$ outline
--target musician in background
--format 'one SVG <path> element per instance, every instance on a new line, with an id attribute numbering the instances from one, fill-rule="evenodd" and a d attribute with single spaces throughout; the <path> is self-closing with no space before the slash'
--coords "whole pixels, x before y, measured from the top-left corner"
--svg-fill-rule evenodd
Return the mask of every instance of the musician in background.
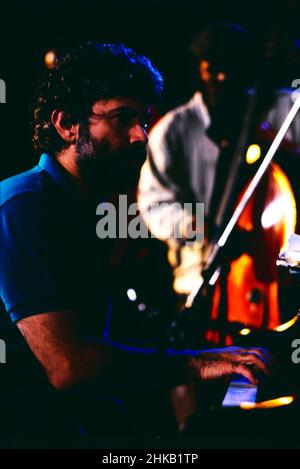
<path id="1" fill-rule="evenodd" d="M 195 37 L 191 47 L 194 54 L 198 77 L 198 89 L 187 103 L 169 112 L 155 125 L 150 134 L 148 148 L 148 159 L 142 168 L 138 196 L 140 210 L 148 227 L 155 236 L 167 242 L 169 246 L 169 259 L 174 269 L 175 280 L 174 287 L 178 293 L 188 294 L 200 276 L 205 256 L 205 243 L 186 243 L 191 237 L 195 230 L 203 230 L 194 216 L 177 205 L 177 212 L 172 219 L 165 215 L 166 207 L 154 209 L 150 205 L 159 202 L 180 202 L 204 203 L 206 224 L 213 219 L 213 192 L 216 191 L 215 200 L 219 199 L 230 164 L 230 160 L 222 165 L 222 179 L 216 183 L 216 175 L 220 152 L 231 146 L 236 141 L 247 101 L 246 89 L 253 84 L 253 73 L 255 66 L 252 36 L 238 24 L 222 23 L 207 28 Z M 182 235 L 181 239 L 172 237 L 173 222 L 177 219 L 181 225 L 176 232 Z"/>
<path id="2" fill-rule="evenodd" d="M 169 245 L 169 259 L 174 271 L 174 290 L 184 296 L 190 293 L 200 276 L 207 256 L 206 247 L 214 228 L 214 218 L 224 190 L 236 144 L 242 130 L 243 120 L 251 94 L 258 77 L 268 82 L 267 67 L 261 68 L 262 61 L 253 37 L 239 25 L 227 23 L 221 23 L 209 27 L 196 36 L 191 46 L 196 58 L 198 74 L 198 89 L 188 102 L 167 113 L 153 128 L 149 137 L 148 158 L 141 171 L 138 197 L 140 209 L 146 224 L 154 235 Z M 262 107 L 263 125 L 260 129 L 266 140 L 266 130 L 276 129 L 283 120 L 292 104 L 291 95 L 286 93 L 272 94 L 272 82 L 263 85 L 269 85 L 270 96 L 266 96 Z M 196 219 L 195 215 L 181 207 L 184 202 L 204 203 L 205 220 L 204 233 L 201 221 Z M 263 301 L 256 301 L 249 308 L 257 308 L 257 313 L 251 312 L 252 318 L 249 323 L 257 326 L 264 321 Z M 289 131 L 287 137 L 299 142 L 300 115 L 296 117 Z M 196 231 L 203 234 L 204 242 L 190 242 Z M 240 318 L 243 313 L 236 306 L 233 320 Z M 168 204 L 174 204 L 172 217 L 168 216 Z M 276 321 L 269 320 L 269 325 L 273 324 L 279 319 L 275 313 Z M 175 238 L 173 232 L 180 233 L 180 237 Z M 274 296 L 275 285 L 270 296 Z M 157 204 L 165 201 L 164 205 Z"/>

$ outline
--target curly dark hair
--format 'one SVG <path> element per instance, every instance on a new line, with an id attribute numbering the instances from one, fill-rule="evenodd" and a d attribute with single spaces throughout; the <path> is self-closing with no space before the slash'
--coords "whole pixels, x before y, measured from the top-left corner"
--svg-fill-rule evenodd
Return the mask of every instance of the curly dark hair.
<path id="1" fill-rule="evenodd" d="M 62 140 L 51 122 L 51 114 L 56 109 L 65 110 L 72 122 L 81 123 L 87 121 L 93 105 L 97 100 L 123 96 L 131 97 L 145 103 L 153 103 L 162 96 L 163 86 L 163 80 L 159 71 L 155 68 L 147 57 L 139 55 L 122 44 L 104 43 L 87 43 L 56 61 L 54 69 L 48 70 L 41 80 L 36 92 L 33 109 L 34 117 L 34 133 L 33 140 L 35 149 L 40 152 L 47 152 L 55 154 L 68 145 Z"/>

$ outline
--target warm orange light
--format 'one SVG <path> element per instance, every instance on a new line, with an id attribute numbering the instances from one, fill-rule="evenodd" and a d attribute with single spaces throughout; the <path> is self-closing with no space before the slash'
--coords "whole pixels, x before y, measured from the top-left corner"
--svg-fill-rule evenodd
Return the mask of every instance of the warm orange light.
<path id="1" fill-rule="evenodd" d="M 211 78 L 210 67 L 210 65 L 208 61 L 204 60 L 203 59 L 200 63 L 200 73 L 201 79 L 205 82 L 209 82 Z"/>
<path id="2" fill-rule="evenodd" d="M 246 155 L 246 160 L 247 164 L 254 164 L 261 156 L 261 149 L 259 145 L 255 144 L 251 144 L 248 148 Z"/>
<path id="3" fill-rule="evenodd" d="M 221 82 L 225 81 L 226 77 L 225 73 L 223 72 L 219 72 L 217 75 L 217 81 Z"/>
<path id="4" fill-rule="evenodd" d="M 56 59 L 56 55 L 54 51 L 50 51 L 48 52 L 47 52 L 44 59 L 46 67 L 51 69 L 55 67 Z"/>
<path id="5" fill-rule="evenodd" d="M 245 336 L 250 334 L 251 332 L 252 331 L 248 328 L 243 328 L 243 329 L 239 331 L 239 335 Z"/>
<path id="6" fill-rule="evenodd" d="M 296 316 L 287 322 L 276 327 L 275 328 L 274 330 L 278 332 L 282 332 L 288 329 L 294 325 L 298 320 L 299 319 L 299 315 L 297 314 Z"/>
<path id="7" fill-rule="evenodd" d="M 289 238 L 291 234 L 295 232 L 297 213 L 296 208 L 296 204 L 295 199 L 291 185 L 286 175 L 276 163 L 273 163 L 273 175 L 282 193 L 282 202 L 285 208 L 284 218 L 284 237 L 281 249 L 282 250 L 287 243 Z"/>
<path id="8" fill-rule="evenodd" d="M 294 402 L 295 398 L 292 396 L 286 396 L 282 397 L 257 403 L 247 402 L 242 402 L 239 407 L 245 410 L 262 409 L 276 408 L 277 407 L 289 405 Z"/>

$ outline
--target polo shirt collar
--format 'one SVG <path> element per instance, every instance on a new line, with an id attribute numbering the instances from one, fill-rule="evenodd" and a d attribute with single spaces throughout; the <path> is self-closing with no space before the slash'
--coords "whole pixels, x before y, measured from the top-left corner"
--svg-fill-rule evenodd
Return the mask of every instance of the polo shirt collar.
<path id="1" fill-rule="evenodd" d="M 59 164 L 55 158 L 49 154 L 43 153 L 40 159 L 38 164 L 42 169 L 48 173 L 53 180 L 67 192 L 72 196 L 77 199 L 83 199 L 84 197 L 80 190 L 74 182 L 68 173 L 61 164 Z"/>

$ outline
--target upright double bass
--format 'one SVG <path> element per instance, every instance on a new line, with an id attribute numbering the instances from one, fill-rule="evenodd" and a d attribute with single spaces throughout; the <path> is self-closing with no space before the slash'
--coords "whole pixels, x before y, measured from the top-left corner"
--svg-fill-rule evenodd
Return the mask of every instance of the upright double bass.
<path id="1" fill-rule="evenodd" d="M 221 330 L 227 322 L 237 322 L 243 325 L 257 328 L 276 329 L 281 321 L 278 306 L 278 285 L 275 261 L 282 246 L 295 226 L 295 203 L 289 181 L 279 166 L 273 163 L 273 159 L 290 125 L 300 108 L 300 96 L 298 96 L 265 156 L 262 160 L 251 180 L 242 193 L 232 215 L 225 217 L 232 206 L 232 198 L 235 194 L 234 184 L 230 179 L 225 189 L 224 198 L 217 213 L 217 235 L 216 242 L 212 244 L 202 277 L 187 299 L 185 315 L 192 311 L 196 316 L 204 314 L 203 301 L 207 301 L 212 288 L 217 286 L 213 294 L 211 315 L 209 319 L 217 322 Z M 242 231 L 248 241 L 248 249 L 236 257 L 228 268 L 228 259 L 230 252 L 235 246 L 234 233 L 242 237 Z M 242 133 L 237 149 L 238 156 L 230 173 L 235 181 L 240 167 L 239 162 L 244 154 L 241 150 L 245 146 L 246 136 Z M 249 121 L 253 116 L 256 97 L 253 95 L 245 118 L 244 133 L 249 127 Z M 226 302 L 224 312 L 224 300 L 221 295 L 225 290 Z M 226 272 L 223 278 L 222 269 Z M 226 337 L 222 339 L 226 344 Z M 259 235 L 260 239 L 255 238 Z"/>

